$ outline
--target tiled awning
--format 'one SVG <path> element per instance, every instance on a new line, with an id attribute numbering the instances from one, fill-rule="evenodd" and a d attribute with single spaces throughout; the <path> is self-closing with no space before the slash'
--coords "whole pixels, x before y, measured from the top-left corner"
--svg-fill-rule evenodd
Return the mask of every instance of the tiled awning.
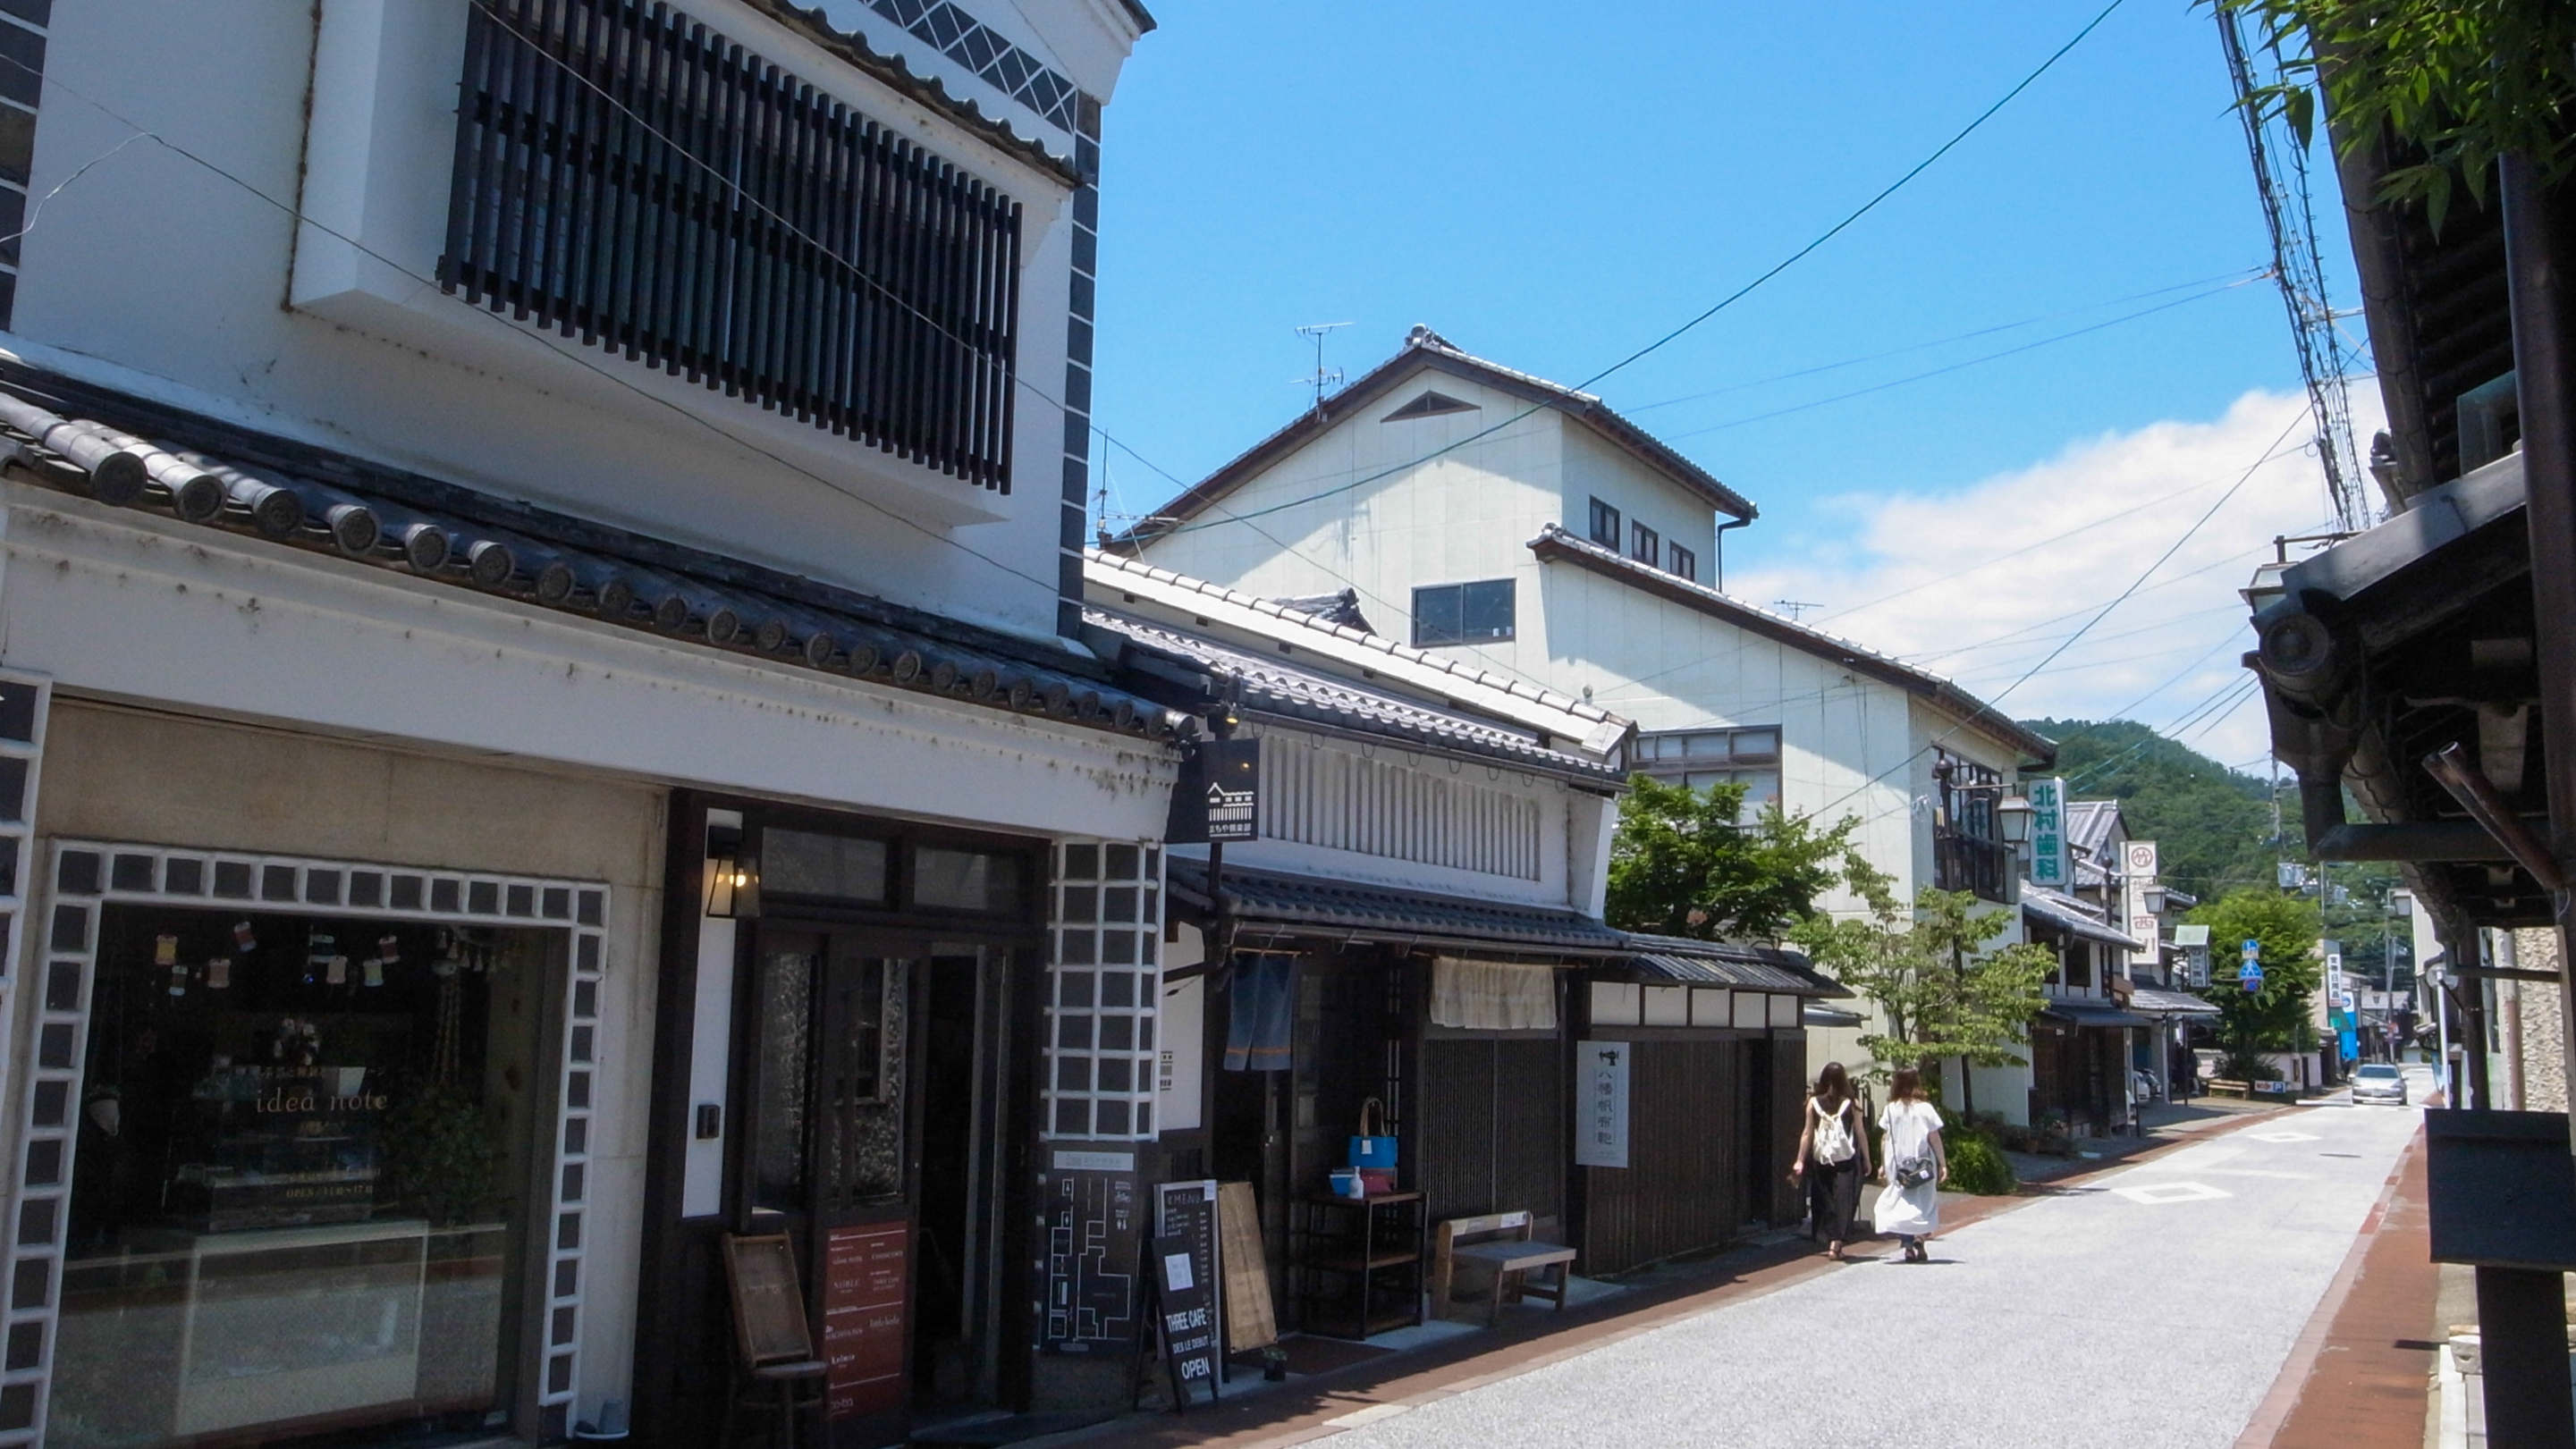
<path id="1" fill-rule="evenodd" d="M 1629 932 L 1624 935 L 1639 952 L 1624 963 L 1638 981 L 1716 986 L 1819 998 L 1850 998 L 1852 992 L 1813 969 L 1802 954 L 1790 951 Z"/>
<path id="2" fill-rule="evenodd" d="M 12 367 L 0 381 L 0 464 L 7 476 L 125 510 L 588 619 L 778 667 L 846 677 L 1007 712 L 1167 743 L 1196 732 L 1191 717 L 1074 671 L 1083 663 L 1069 653 L 1050 663 L 1042 648 L 742 560 L 549 511 L 434 478 Z"/>
<path id="3" fill-rule="evenodd" d="M 2144 1027 L 2152 1024 L 2148 1019 L 2108 1002 L 2052 1001 L 2040 1013 L 2041 1019 L 2079 1027 L 2108 1028 Z"/>
<path id="4" fill-rule="evenodd" d="M 1578 912 L 1496 902 L 1229 865 L 1223 871 L 1224 912 L 1247 927 L 1328 940 L 1368 941 L 1448 947 L 1471 954 L 1480 950 L 1518 955 L 1573 955 L 1588 958 L 1625 956 L 1631 951 L 1626 935 Z M 1206 862 L 1173 856 L 1167 861 L 1168 883 L 1175 896 L 1204 910 L 1210 907 Z"/>
<path id="5" fill-rule="evenodd" d="M 2218 1016 L 2221 1008 L 2196 995 L 2138 986 L 2131 995 L 2130 1010 L 2142 1015 L 2162 1018 Z"/>
<path id="6" fill-rule="evenodd" d="M 2024 917 L 2083 939 L 2129 951 L 2145 950 L 2146 944 L 2093 917 L 2079 901 L 2024 881 L 2021 892 L 2021 907 Z"/>

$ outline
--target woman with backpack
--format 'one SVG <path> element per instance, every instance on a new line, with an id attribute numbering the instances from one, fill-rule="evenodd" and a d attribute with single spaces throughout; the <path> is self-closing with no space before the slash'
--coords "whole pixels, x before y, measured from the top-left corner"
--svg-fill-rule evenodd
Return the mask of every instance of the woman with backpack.
<path id="1" fill-rule="evenodd" d="M 1803 1178 L 1809 1195 L 1812 1235 L 1826 1239 L 1829 1259 L 1842 1261 L 1856 1207 L 1859 1182 L 1869 1174 L 1868 1144 L 1844 1065 L 1829 1061 L 1822 1069 L 1812 1091 L 1791 1172 L 1793 1182 Z"/>
<path id="2" fill-rule="evenodd" d="M 1928 1262 L 1924 1241 L 1938 1229 L 1938 1185 L 1948 1175 L 1939 1113 L 1924 1097 L 1919 1070 L 1908 1067 L 1894 1072 L 1888 1104 L 1881 1113 L 1887 1183 L 1875 1201 L 1873 1216 L 1877 1232 L 1900 1237 L 1906 1262 Z"/>

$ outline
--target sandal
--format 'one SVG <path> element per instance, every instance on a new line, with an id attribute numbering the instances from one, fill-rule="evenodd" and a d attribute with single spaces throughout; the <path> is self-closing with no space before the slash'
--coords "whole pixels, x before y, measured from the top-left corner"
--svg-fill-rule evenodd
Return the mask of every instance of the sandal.
<path id="1" fill-rule="evenodd" d="M 1915 1263 L 1928 1263 L 1928 1248 L 1922 1243 L 1908 1244 L 1905 1251 L 1906 1260 Z"/>
<path id="2" fill-rule="evenodd" d="M 1827 1251 L 1827 1256 L 1830 1261 L 1839 1262 L 1845 1261 L 1844 1245 L 1839 1240 L 1829 1244 Z"/>

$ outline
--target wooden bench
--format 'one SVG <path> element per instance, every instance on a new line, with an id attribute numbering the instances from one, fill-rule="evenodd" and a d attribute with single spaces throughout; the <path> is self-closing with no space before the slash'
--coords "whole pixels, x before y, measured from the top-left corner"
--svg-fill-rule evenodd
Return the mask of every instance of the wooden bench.
<path id="1" fill-rule="evenodd" d="M 1492 1278 L 1486 1318 L 1488 1328 L 1498 1325 L 1502 1304 L 1524 1295 L 1547 1299 L 1561 1313 L 1566 1301 L 1570 1266 L 1577 1255 L 1572 1248 L 1533 1240 L 1533 1215 L 1526 1210 L 1441 1221 L 1435 1236 L 1432 1297 L 1434 1318 L 1447 1316 L 1454 1275 L 1461 1262 L 1491 1270 Z M 1525 1275 L 1553 1267 L 1553 1283 L 1530 1284 Z"/>

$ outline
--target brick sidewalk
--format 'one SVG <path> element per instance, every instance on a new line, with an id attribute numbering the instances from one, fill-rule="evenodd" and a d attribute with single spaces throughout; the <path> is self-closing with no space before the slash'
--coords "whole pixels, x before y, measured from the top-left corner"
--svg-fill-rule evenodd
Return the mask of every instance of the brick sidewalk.
<path id="1" fill-rule="evenodd" d="M 2424 1445 L 2430 1382 L 2442 1333 L 2436 1321 L 2439 1270 L 2429 1259 L 2425 1153 L 2420 1133 L 2401 1158 L 2386 1190 L 2274 1385 L 2238 1443 L 2238 1449 L 2418 1449 Z"/>

